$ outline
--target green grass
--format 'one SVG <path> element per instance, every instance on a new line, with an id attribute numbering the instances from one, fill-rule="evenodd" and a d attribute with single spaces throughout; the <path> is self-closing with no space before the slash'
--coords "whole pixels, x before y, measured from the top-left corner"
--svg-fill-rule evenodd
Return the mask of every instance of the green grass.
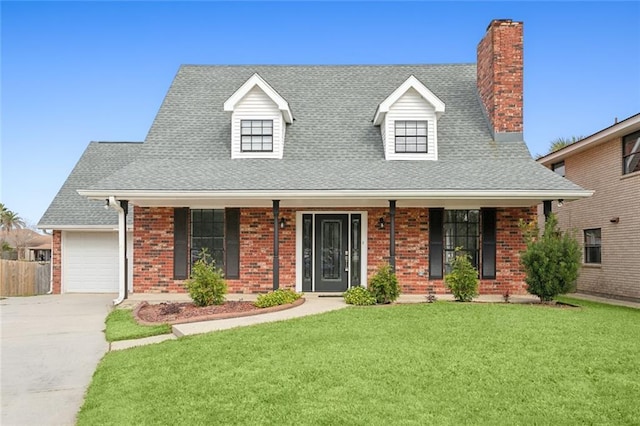
<path id="1" fill-rule="evenodd" d="M 98 367 L 77 420 L 79 425 L 115 424 L 319 424 L 324 425 L 457 424 L 637 424 L 640 417 L 640 310 L 562 299 L 583 306 L 582 310 L 508 304 L 477 304 L 445 303 L 350 308 L 310 317 L 190 337 L 149 346 L 108 353 Z"/>
<path id="2" fill-rule="evenodd" d="M 128 309 L 114 309 L 107 317 L 105 321 L 106 325 L 105 335 L 107 341 L 111 342 L 115 341 L 135 339 L 163 334 L 171 333 L 171 326 L 167 324 L 152 326 L 146 326 L 140 325 L 134 320 L 132 310 Z"/>

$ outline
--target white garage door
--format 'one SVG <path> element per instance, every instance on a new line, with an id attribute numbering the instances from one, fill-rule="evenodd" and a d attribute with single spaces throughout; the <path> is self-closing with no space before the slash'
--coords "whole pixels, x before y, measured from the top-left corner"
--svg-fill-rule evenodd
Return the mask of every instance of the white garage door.
<path id="1" fill-rule="evenodd" d="M 62 256 L 63 266 L 62 277 L 63 283 L 62 292 L 105 293 L 118 293 L 118 238 L 116 232 L 64 232 L 62 240 Z"/>

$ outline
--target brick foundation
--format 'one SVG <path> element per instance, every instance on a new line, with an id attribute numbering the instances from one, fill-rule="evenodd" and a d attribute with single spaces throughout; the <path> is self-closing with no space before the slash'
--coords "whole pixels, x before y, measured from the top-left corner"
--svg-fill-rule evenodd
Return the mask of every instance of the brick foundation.
<path id="1" fill-rule="evenodd" d="M 135 208 L 134 219 L 134 292 L 184 292 L 183 281 L 173 279 L 173 208 Z M 240 278 L 227 280 L 230 293 L 256 293 L 267 292 L 272 289 L 273 255 L 273 218 L 271 208 L 249 208 L 240 210 Z M 396 272 L 403 292 L 408 294 L 447 293 L 443 280 L 428 280 L 428 242 L 429 209 L 399 208 L 396 213 Z M 512 294 L 522 294 L 526 292 L 523 272 L 519 263 L 520 251 L 525 248 L 518 225 L 519 220 L 533 220 L 535 208 L 498 209 L 497 221 L 497 256 L 496 260 L 497 276 L 496 280 L 481 280 L 479 291 L 483 294 L 504 294 L 507 290 Z M 286 219 L 286 227 L 279 230 L 280 247 L 280 288 L 295 289 L 296 271 L 296 210 L 282 207 L 279 214 Z M 366 208 L 368 215 L 367 231 L 368 235 L 368 277 L 372 276 L 380 264 L 389 261 L 389 226 L 382 230 L 377 227 L 380 216 L 389 222 L 388 209 L 384 208 Z M 355 211 L 359 209 L 339 209 L 343 211 Z"/>

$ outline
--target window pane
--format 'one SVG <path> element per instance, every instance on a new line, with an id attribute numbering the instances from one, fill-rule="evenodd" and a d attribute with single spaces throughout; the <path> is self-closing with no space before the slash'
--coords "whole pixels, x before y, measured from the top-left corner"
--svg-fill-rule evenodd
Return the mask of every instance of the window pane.
<path id="1" fill-rule="evenodd" d="M 479 246 L 479 210 L 445 210 L 444 237 L 445 261 L 446 265 L 445 270 L 448 273 L 451 269 L 451 261 L 456 257 L 455 248 L 462 247 L 462 253 L 468 254 L 474 267 L 478 268 L 480 255 Z"/>
<path id="2" fill-rule="evenodd" d="M 224 249 L 224 210 L 219 209 L 215 210 L 207 209 L 196 209 L 191 211 L 191 254 L 192 262 L 196 261 L 202 249 L 206 248 L 211 256 L 216 260 L 216 265 L 223 267 Z"/>
<path id="3" fill-rule="evenodd" d="M 584 241 L 585 263 L 601 263 L 601 229 L 590 229 L 584 231 Z"/>
<path id="4" fill-rule="evenodd" d="M 635 132 L 635 133 L 628 135 L 624 137 L 624 155 L 628 155 L 635 152 L 640 152 L 640 132 Z"/>

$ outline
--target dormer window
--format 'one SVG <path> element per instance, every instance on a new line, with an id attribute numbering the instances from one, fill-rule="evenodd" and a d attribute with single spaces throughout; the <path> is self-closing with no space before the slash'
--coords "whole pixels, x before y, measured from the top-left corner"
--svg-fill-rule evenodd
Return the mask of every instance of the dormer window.
<path id="1" fill-rule="evenodd" d="M 415 77 L 411 76 L 385 99 L 380 103 L 375 113 L 373 123 L 379 125 L 386 159 L 391 160 L 438 160 L 437 127 L 438 120 L 445 110 L 445 104 Z"/>
<path id="2" fill-rule="evenodd" d="M 273 120 L 241 120 L 241 148 L 242 152 L 273 152 Z"/>
<path id="3" fill-rule="evenodd" d="M 294 122 L 288 103 L 279 93 L 257 74 L 254 74 L 237 90 L 230 97 L 223 105 L 224 110 L 231 112 L 231 158 L 236 159 L 246 158 L 281 159 L 283 155 L 286 129 L 286 125 Z"/>
<path id="4" fill-rule="evenodd" d="M 428 153 L 427 140 L 427 133 L 428 125 L 427 121 L 395 121 L 395 153 Z"/>

